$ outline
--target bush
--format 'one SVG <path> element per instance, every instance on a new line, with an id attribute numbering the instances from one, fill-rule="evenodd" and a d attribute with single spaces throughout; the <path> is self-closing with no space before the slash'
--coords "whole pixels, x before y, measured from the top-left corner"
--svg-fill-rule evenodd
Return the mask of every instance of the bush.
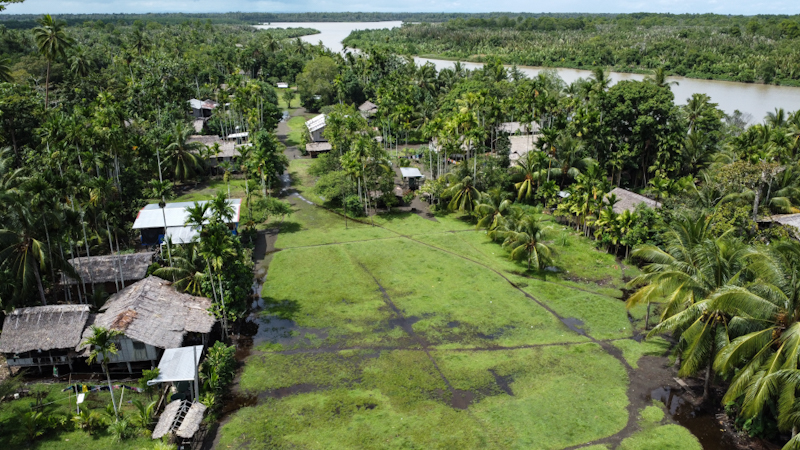
<path id="1" fill-rule="evenodd" d="M 204 387 L 215 394 L 222 393 L 227 386 L 232 382 L 236 371 L 235 350 L 235 346 L 227 346 L 223 343 L 219 341 L 208 349 L 208 353 L 205 360 L 202 365 L 201 370 L 200 377 L 203 381 Z"/>
<path id="2" fill-rule="evenodd" d="M 362 217 L 365 215 L 363 203 L 357 195 L 349 195 L 344 200 L 344 207 L 348 215 L 355 217 Z"/>
<path id="3" fill-rule="evenodd" d="M 111 423 L 108 428 L 109 433 L 113 436 L 114 440 L 118 442 L 126 439 L 132 436 L 136 431 L 135 427 L 131 425 L 128 421 L 124 419 L 119 420 Z"/>

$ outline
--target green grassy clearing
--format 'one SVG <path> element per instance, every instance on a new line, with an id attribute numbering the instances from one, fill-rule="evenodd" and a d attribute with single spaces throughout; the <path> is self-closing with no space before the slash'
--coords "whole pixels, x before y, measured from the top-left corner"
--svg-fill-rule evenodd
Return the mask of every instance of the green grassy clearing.
<path id="1" fill-rule="evenodd" d="M 290 131 L 286 138 L 286 144 L 288 147 L 292 146 L 296 146 L 300 144 L 301 140 L 302 133 L 304 132 L 304 125 L 307 119 L 308 118 L 314 115 L 302 115 L 290 118 L 287 124 L 290 129 Z"/>
<path id="2" fill-rule="evenodd" d="M 0 423 L 2 427 L 0 434 L 0 446 L 5 449 L 20 449 L 24 448 L 42 450 L 77 448 L 88 450 L 103 450 L 113 448 L 120 450 L 135 450 L 151 447 L 150 431 L 139 428 L 135 437 L 118 442 L 109 434 L 104 425 L 92 434 L 75 428 L 70 419 L 75 412 L 75 395 L 68 392 L 61 392 L 67 385 L 62 383 L 36 385 L 35 387 L 45 389 L 49 392 L 44 400 L 43 415 L 50 418 L 62 417 L 65 423 L 54 430 L 50 430 L 33 441 L 27 436 L 21 420 L 23 415 L 31 411 L 31 406 L 36 400 L 32 397 L 25 397 L 15 400 L 0 403 Z M 85 402 L 81 405 L 81 409 L 88 409 L 98 412 L 108 424 L 114 419 L 105 415 L 105 407 L 111 403 L 110 394 L 102 391 L 87 394 Z M 121 407 L 123 417 L 133 419 L 136 409 L 130 402 L 134 400 L 139 400 L 146 404 L 150 401 L 147 395 L 126 390 Z M 119 402 L 120 391 L 115 391 L 115 396 Z"/>
<path id="3" fill-rule="evenodd" d="M 702 450 L 702 446 L 694 435 L 687 429 L 678 425 L 662 425 L 664 426 L 649 427 L 622 441 L 617 450 Z"/>
<path id="4" fill-rule="evenodd" d="M 622 350 L 624 359 L 635 369 L 638 368 L 638 360 L 643 356 L 662 356 L 667 352 L 670 346 L 669 342 L 660 337 L 654 337 L 641 342 L 637 342 L 631 339 L 614 341 L 612 344 Z"/>
<path id="5" fill-rule="evenodd" d="M 436 222 L 405 213 L 380 214 L 373 220 L 383 228 L 354 223 L 345 231 L 342 217 L 292 196 L 295 212 L 281 227 L 276 247 L 284 249 L 273 256 L 262 294 L 269 312 L 294 321 L 298 328 L 259 346 L 245 365 L 238 388 L 246 395 L 258 395 L 258 405 L 238 410 L 220 430 L 220 448 L 497 448 L 558 449 L 611 436 L 623 428 L 627 420 L 627 374 L 621 362 L 567 327 L 493 271 L 498 271 L 562 316 L 581 320 L 587 333 L 597 339 L 613 339 L 633 367 L 642 355 L 663 353 L 665 342 L 657 340 L 640 343 L 625 338 L 633 335 L 623 302 L 608 295 L 621 295 L 623 268 L 580 236 L 567 230 L 559 243 L 559 260 L 590 267 L 571 268 L 567 280 L 556 274 L 527 274 L 523 265 L 509 260 L 503 249 L 457 215 L 439 214 Z M 650 439 L 667 449 L 697 443 L 686 429 L 673 425 L 659 426 L 662 409 L 650 406 L 641 412 L 642 431 L 624 441 L 625 449 L 638 449 Z M 310 160 L 293 160 L 290 167 L 296 188 L 308 201 L 321 202 L 311 191 L 314 180 L 307 172 Z M 453 407 L 453 394 L 443 378 L 460 394 L 473 398 L 466 411 Z M 378 283 L 407 322 L 402 323 L 386 302 Z M 402 326 L 413 328 L 414 337 L 408 335 Z M 609 446 L 598 445 L 587 448 L 599 450 Z"/>
<path id="6" fill-rule="evenodd" d="M 315 392 L 302 393 L 279 399 L 268 398 L 260 405 L 240 411 L 222 428 L 221 448 L 301 447 L 308 448 L 515 448 L 555 449 L 606 436 L 623 427 L 626 421 L 625 372 L 618 363 L 592 343 L 577 346 L 501 351 L 458 352 L 442 350 L 431 353 L 454 388 L 472 392 L 475 396 L 468 412 L 450 407 L 451 393 L 424 352 L 400 350 L 380 352 L 378 356 L 357 352 L 317 355 L 269 355 L 250 372 L 263 374 L 257 389 L 270 391 L 294 383 L 314 386 Z M 499 386 L 490 370 L 509 380 L 510 396 Z"/>
<path id="7" fill-rule="evenodd" d="M 185 191 L 178 192 L 178 195 L 169 202 L 189 202 L 205 200 L 210 200 L 220 191 L 227 194 L 228 190 L 228 185 L 221 179 L 200 183 L 192 187 Z M 246 194 L 244 179 L 237 179 L 231 178 L 229 183 L 231 198 L 244 198 Z M 158 203 L 158 199 L 149 199 L 147 203 Z"/>

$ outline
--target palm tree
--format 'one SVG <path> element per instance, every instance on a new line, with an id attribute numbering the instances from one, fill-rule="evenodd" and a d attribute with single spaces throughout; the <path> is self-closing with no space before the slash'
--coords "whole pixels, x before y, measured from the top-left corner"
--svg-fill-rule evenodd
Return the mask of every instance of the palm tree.
<path id="1" fill-rule="evenodd" d="M 209 206 L 213 220 L 219 223 L 226 223 L 233 219 L 234 214 L 234 210 L 223 192 L 219 191 L 215 197 L 210 202 Z"/>
<path id="2" fill-rule="evenodd" d="M 515 188 L 518 192 L 517 201 L 524 199 L 529 200 L 534 196 L 535 189 L 533 184 L 535 180 L 538 188 L 541 180 L 544 163 L 547 158 L 545 152 L 533 151 L 526 153 L 525 157 L 520 160 L 518 165 L 514 167 L 518 174 L 523 177 L 522 181 L 515 183 Z"/>
<path id="3" fill-rule="evenodd" d="M 480 199 L 474 210 L 478 213 L 480 219 L 475 227 L 480 228 L 484 228 L 488 230 L 496 229 L 501 223 L 503 217 L 503 213 L 511 207 L 512 203 L 507 197 L 507 194 L 498 187 L 480 195 Z"/>
<path id="4" fill-rule="evenodd" d="M 122 331 L 96 326 L 92 326 L 92 334 L 83 341 L 81 345 L 90 347 L 90 354 L 86 361 L 90 364 L 97 360 L 98 356 L 102 359 L 101 364 L 106 375 L 115 415 L 115 420 L 118 414 L 113 391 L 111 385 L 110 373 L 108 369 L 109 360 L 111 356 L 117 354 L 118 350 L 115 342 L 117 336 L 121 335 Z"/>
<path id="5" fill-rule="evenodd" d="M 56 21 L 48 13 L 37 21 L 40 26 L 33 29 L 36 44 L 40 53 L 44 56 L 47 61 L 47 67 L 45 87 L 45 109 L 47 109 L 49 101 L 49 79 L 52 64 L 58 59 L 65 56 L 68 49 L 74 44 L 74 40 L 67 35 L 64 29 L 66 23 L 62 21 Z"/>
<path id="6" fill-rule="evenodd" d="M 17 204 L 13 229 L 0 229 L 0 262 L 6 261 L 18 281 L 15 286 L 18 296 L 22 292 L 27 292 L 35 287 L 38 291 L 42 304 L 47 305 L 41 277 L 41 271 L 45 270 L 48 261 L 45 255 L 45 244 L 37 238 L 32 212 L 20 204 Z"/>
<path id="7" fill-rule="evenodd" d="M 187 142 L 189 137 L 194 130 L 181 122 L 178 122 L 174 128 L 171 137 L 172 142 L 165 149 L 167 153 L 165 161 L 172 166 L 174 175 L 179 180 L 185 180 L 194 176 L 202 167 L 203 162 L 199 154 L 203 145 L 197 142 Z"/>
<path id="8" fill-rule="evenodd" d="M 752 249 L 725 236 L 711 238 L 711 219 L 685 216 L 673 222 L 666 235 L 667 243 L 664 250 L 648 244 L 634 250 L 633 255 L 647 262 L 642 274 L 630 282 L 629 286 L 643 286 L 628 299 L 627 307 L 664 299 L 665 303 L 659 324 L 650 331 L 648 337 L 669 331 L 679 337 L 679 349 L 682 357 L 679 375 L 688 376 L 697 373 L 705 366 L 705 382 L 703 400 L 708 400 L 714 375 L 713 365 L 716 352 L 727 345 L 732 324 L 730 316 L 714 302 L 716 297 L 742 282 L 748 261 L 756 255 Z"/>
<path id="9" fill-rule="evenodd" d="M 678 81 L 666 81 L 667 73 L 663 65 L 655 70 L 652 78 L 648 77 L 648 80 L 651 81 L 660 87 L 669 87 L 673 85 L 679 85 Z"/>
<path id="10" fill-rule="evenodd" d="M 552 260 L 552 250 L 549 246 L 542 242 L 548 229 L 543 226 L 543 221 L 539 215 L 534 213 L 528 213 L 515 223 L 513 229 L 506 232 L 504 241 L 502 245 L 510 251 L 510 258 L 513 260 L 526 260 L 528 271 L 532 268 L 539 270 L 544 269 Z"/>
<path id="11" fill-rule="evenodd" d="M 177 247 L 170 266 L 160 268 L 153 272 L 154 275 L 169 281 L 173 281 L 173 286 L 179 290 L 197 296 L 202 295 L 202 285 L 208 278 L 203 267 L 203 261 L 199 251 L 200 244 L 194 242 L 190 242 Z"/>
<path id="12" fill-rule="evenodd" d="M 475 188 L 471 177 L 467 176 L 456 182 L 451 182 L 446 194 L 452 197 L 450 202 L 448 208 L 452 210 L 459 210 L 471 213 L 474 211 L 476 202 L 480 196 L 480 192 Z M 447 174 L 449 179 L 455 178 L 455 174 Z"/>
<path id="13" fill-rule="evenodd" d="M 592 70 L 592 75 L 590 79 L 592 83 L 593 90 L 596 92 L 601 92 L 607 90 L 611 82 L 611 80 L 607 73 L 601 68 L 596 68 Z"/>
<path id="14" fill-rule="evenodd" d="M 11 71 L 10 60 L 7 58 L 0 58 L 0 82 L 6 82 L 10 83 L 14 81 L 14 77 L 12 76 Z"/>

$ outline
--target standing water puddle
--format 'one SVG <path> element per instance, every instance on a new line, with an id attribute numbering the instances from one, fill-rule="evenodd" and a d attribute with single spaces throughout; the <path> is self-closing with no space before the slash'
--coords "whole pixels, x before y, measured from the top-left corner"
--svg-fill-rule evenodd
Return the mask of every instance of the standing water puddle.
<path id="1" fill-rule="evenodd" d="M 724 428 L 715 417 L 714 413 L 697 407 L 681 398 L 679 393 L 668 387 L 663 387 L 652 391 L 651 398 L 664 404 L 673 420 L 693 433 L 700 442 L 704 450 L 728 450 L 737 448 L 733 438 L 724 432 Z"/>

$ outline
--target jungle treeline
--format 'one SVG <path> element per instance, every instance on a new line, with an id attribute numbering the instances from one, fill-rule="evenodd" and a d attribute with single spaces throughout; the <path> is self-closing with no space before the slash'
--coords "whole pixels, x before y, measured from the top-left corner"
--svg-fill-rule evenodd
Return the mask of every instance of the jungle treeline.
<path id="1" fill-rule="evenodd" d="M 355 31 L 344 41 L 347 46 L 356 48 L 379 47 L 396 53 L 428 56 L 479 62 L 497 58 L 504 64 L 590 69 L 600 67 L 625 72 L 649 72 L 662 67 L 670 74 L 696 78 L 800 86 L 800 16 L 742 16 L 649 14 L 643 13 L 620 15 L 548 16 L 530 17 L 515 15 L 487 18 L 458 18 L 442 23 L 404 24 L 402 28 Z"/>

